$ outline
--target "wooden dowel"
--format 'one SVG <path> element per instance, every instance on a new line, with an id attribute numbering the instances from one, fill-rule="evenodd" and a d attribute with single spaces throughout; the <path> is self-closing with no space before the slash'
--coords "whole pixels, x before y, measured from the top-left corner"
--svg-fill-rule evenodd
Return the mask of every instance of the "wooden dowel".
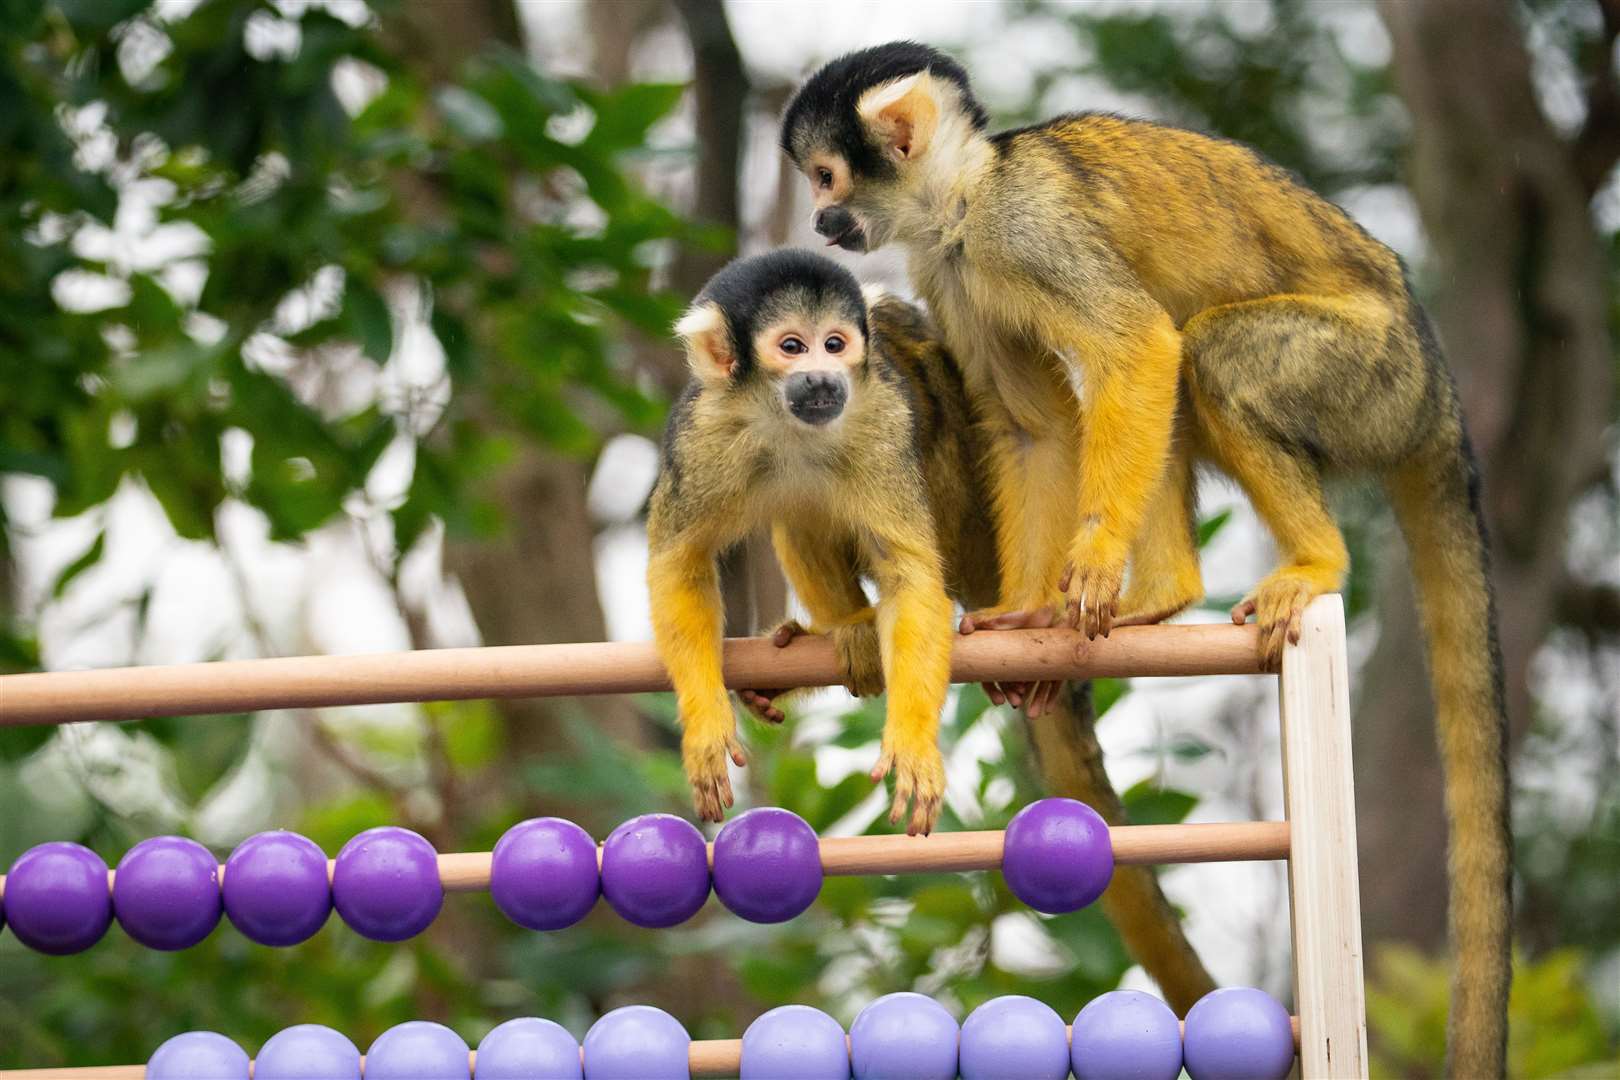
<path id="1" fill-rule="evenodd" d="M 398 653 L 283 658 L 0 676 L 0 726 L 232 713 L 272 709 L 397 702 L 646 692 L 669 689 L 669 680 L 651 643 L 587 643 L 428 650 Z M 1122 628 L 1095 642 L 1070 629 L 981 632 L 955 640 L 951 677 L 958 682 L 1116 676 L 1247 674 L 1259 671 L 1255 627 L 1204 624 Z M 832 685 L 839 682 L 832 647 L 824 637 L 803 637 L 780 649 L 766 639 L 735 639 L 725 642 L 724 671 L 727 686 L 761 689 Z"/>
<path id="2" fill-rule="evenodd" d="M 742 1042 L 739 1038 L 714 1040 L 693 1040 L 689 1048 L 689 1072 L 693 1078 L 735 1077 L 741 1069 Z M 126 1065 L 26 1070 L 0 1070 L 0 1076 L 16 1080 L 144 1080 L 145 1065 Z M 1290 1017 L 1296 1050 L 1299 1045 L 1299 1017 Z M 476 1071 L 476 1051 L 469 1055 L 469 1069 Z M 1072 1041 L 1072 1026 L 1066 1026 L 1066 1034 Z M 1180 1025 L 1184 1035 L 1185 1022 Z"/>
<path id="3" fill-rule="evenodd" d="M 830 876 L 878 875 L 959 872 L 1001 868 L 1004 834 L 1000 831 L 937 832 L 927 837 L 888 835 L 823 838 L 819 840 L 823 872 Z M 1117 864 L 1149 864 L 1280 860 L 1289 858 L 1290 826 L 1284 821 L 1110 827 L 1110 839 Z M 441 883 L 447 892 L 482 892 L 489 888 L 492 860 L 491 852 L 439 853 L 438 866 Z M 0 898 L 4 897 L 6 877 L 0 874 Z M 117 871 L 108 871 L 109 890 Z M 336 860 L 328 860 L 329 879 Z M 711 866 L 714 847 L 708 845 Z M 218 871 L 223 884 L 225 866 Z M 600 865 L 601 846 L 596 851 Z"/>

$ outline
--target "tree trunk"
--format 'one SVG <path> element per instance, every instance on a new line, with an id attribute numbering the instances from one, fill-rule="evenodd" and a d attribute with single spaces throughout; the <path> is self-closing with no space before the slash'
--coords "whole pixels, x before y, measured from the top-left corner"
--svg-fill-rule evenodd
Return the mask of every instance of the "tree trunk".
<path id="1" fill-rule="evenodd" d="M 1564 579 L 1564 545 L 1570 505 L 1597 472 L 1612 394 L 1605 278 L 1582 171 L 1590 168 L 1551 127 L 1535 102 L 1528 55 L 1514 7 L 1502 0 L 1379 0 L 1392 39 L 1395 77 L 1412 119 L 1411 185 L 1429 240 L 1436 287 L 1431 307 L 1458 380 L 1469 428 L 1482 467 L 1511 733 L 1520 738 L 1533 719 L 1528 667 L 1551 622 Z M 1444 831 L 1430 698 L 1412 658 L 1422 651 L 1404 559 L 1388 573 L 1380 594 L 1381 638 L 1360 682 L 1357 751 L 1364 922 L 1368 941 L 1398 938 L 1438 947 L 1445 935 Z"/>

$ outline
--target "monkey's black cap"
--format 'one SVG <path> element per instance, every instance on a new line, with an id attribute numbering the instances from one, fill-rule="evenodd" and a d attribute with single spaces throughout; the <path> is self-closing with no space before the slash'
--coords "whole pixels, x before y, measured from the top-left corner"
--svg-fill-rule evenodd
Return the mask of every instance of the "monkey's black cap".
<path id="1" fill-rule="evenodd" d="M 804 249 L 786 248 L 732 260 L 708 281 L 698 295 L 694 304 L 715 303 L 723 314 L 738 356 L 738 367 L 733 377 L 744 377 L 753 368 L 752 341 L 755 331 L 777 312 L 786 309 L 807 311 L 837 309 L 856 323 L 863 337 L 869 337 L 864 298 L 859 283 L 850 271 L 826 257 Z"/>
<path id="2" fill-rule="evenodd" d="M 956 85 L 960 92 L 963 108 L 977 129 L 988 126 L 988 116 L 972 92 L 966 70 L 950 56 L 930 46 L 911 41 L 899 41 L 867 48 L 833 59 L 808 78 L 791 99 L 782 119 L 781 148 L 797 162 L 796 146 L 803 131 L 810 126 L 820 129 L 857 174 L 880 174 L 892 167 L 867 140 L 854 113 L 858 99 L 872 87 L 925 70 Z"/>

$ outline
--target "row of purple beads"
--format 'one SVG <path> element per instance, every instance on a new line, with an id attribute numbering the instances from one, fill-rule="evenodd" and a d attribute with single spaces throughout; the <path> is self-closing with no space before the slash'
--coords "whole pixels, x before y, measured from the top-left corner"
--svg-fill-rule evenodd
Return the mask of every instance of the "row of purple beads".
<path id="1" fill-rule="evenodd" d="M 106 862 L 77 843 L 53 842 L 34 847 L 15 860 L 5 880 L 0 918 L 26 946 L 53 955 L 76 953 L 98 942 L 115 917 L 131 938 L 153 949 L 183 950 L 207 938 L 224 914 L 251 941 L 283 947 L 307 940 L 325 924 L 333 907 L 355 932 L 377 941 L 402 941 L 419 933 L 437 917 L 444 895 L 436 853 L 427 839 L 407 829 L 381 826 L 356 835 L 341 849 L 329 873 L 326 855 L 312 840 L 286 830 L 257 834 L 242 842 L 226 861 L 223 883 L 215 856 L 199 842 L 179 837 L 159 837 L 136 844 L 119 862 L 110 892 Z M 507 830 L 492 853 L 490 891 L 497 906 L 514 922 L 534 930 L 560 930 L 584 918 L 601 895 L 622 918 L 641 927 L 664 928 L 683 922 L 703 907 L 712 888 L 727 908 L 751 922 L 774 923 L 793 918 L 809 907 L 821 890 L 822 870 L 818 838 L 809 824 L 783 808 L 758 808 L 737 816 L 720 831 L 714 843 L 712 873 L 705 838 L 693 824 L 670 814 L 647 814 L 619 825 L 600 849 L 581 826 L 558 818 L 530 819 Z M 1012 891 L 1033 908 L 1050 913 L 1076 910 L 1096 900 L 1108 883 L 1114 865 L 1106 825 L 1093 810 L 1073 800 L 1049 799 L 1027 806 L 1008 824 L 1002 870 Z"/>

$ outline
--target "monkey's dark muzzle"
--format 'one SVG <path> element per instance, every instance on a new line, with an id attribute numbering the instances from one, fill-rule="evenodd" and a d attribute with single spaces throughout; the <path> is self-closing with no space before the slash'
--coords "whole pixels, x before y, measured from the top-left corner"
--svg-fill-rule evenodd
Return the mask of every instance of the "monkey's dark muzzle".
<path id="1" fill-rule="evenodd" d="M 851 213 L 843 207 L 835 205 L 820 209 L 815 216 L 814 227 L 817 233 L 828 238 L 828 246 L 836 245 L 848 251 L 863 252 L 867 246 L 864 231 Z"/>
<path id="2" fill-rule="evenodd" d="M 784 392 L 789 409 L 795 418 L 809 424 L 818 426 L 830 422 L 841 414 L 848 399 L 848 389 L 844 380 L 837 375 L 821 372 L 800 372 L 790 375 L 786 382 Z"/>

